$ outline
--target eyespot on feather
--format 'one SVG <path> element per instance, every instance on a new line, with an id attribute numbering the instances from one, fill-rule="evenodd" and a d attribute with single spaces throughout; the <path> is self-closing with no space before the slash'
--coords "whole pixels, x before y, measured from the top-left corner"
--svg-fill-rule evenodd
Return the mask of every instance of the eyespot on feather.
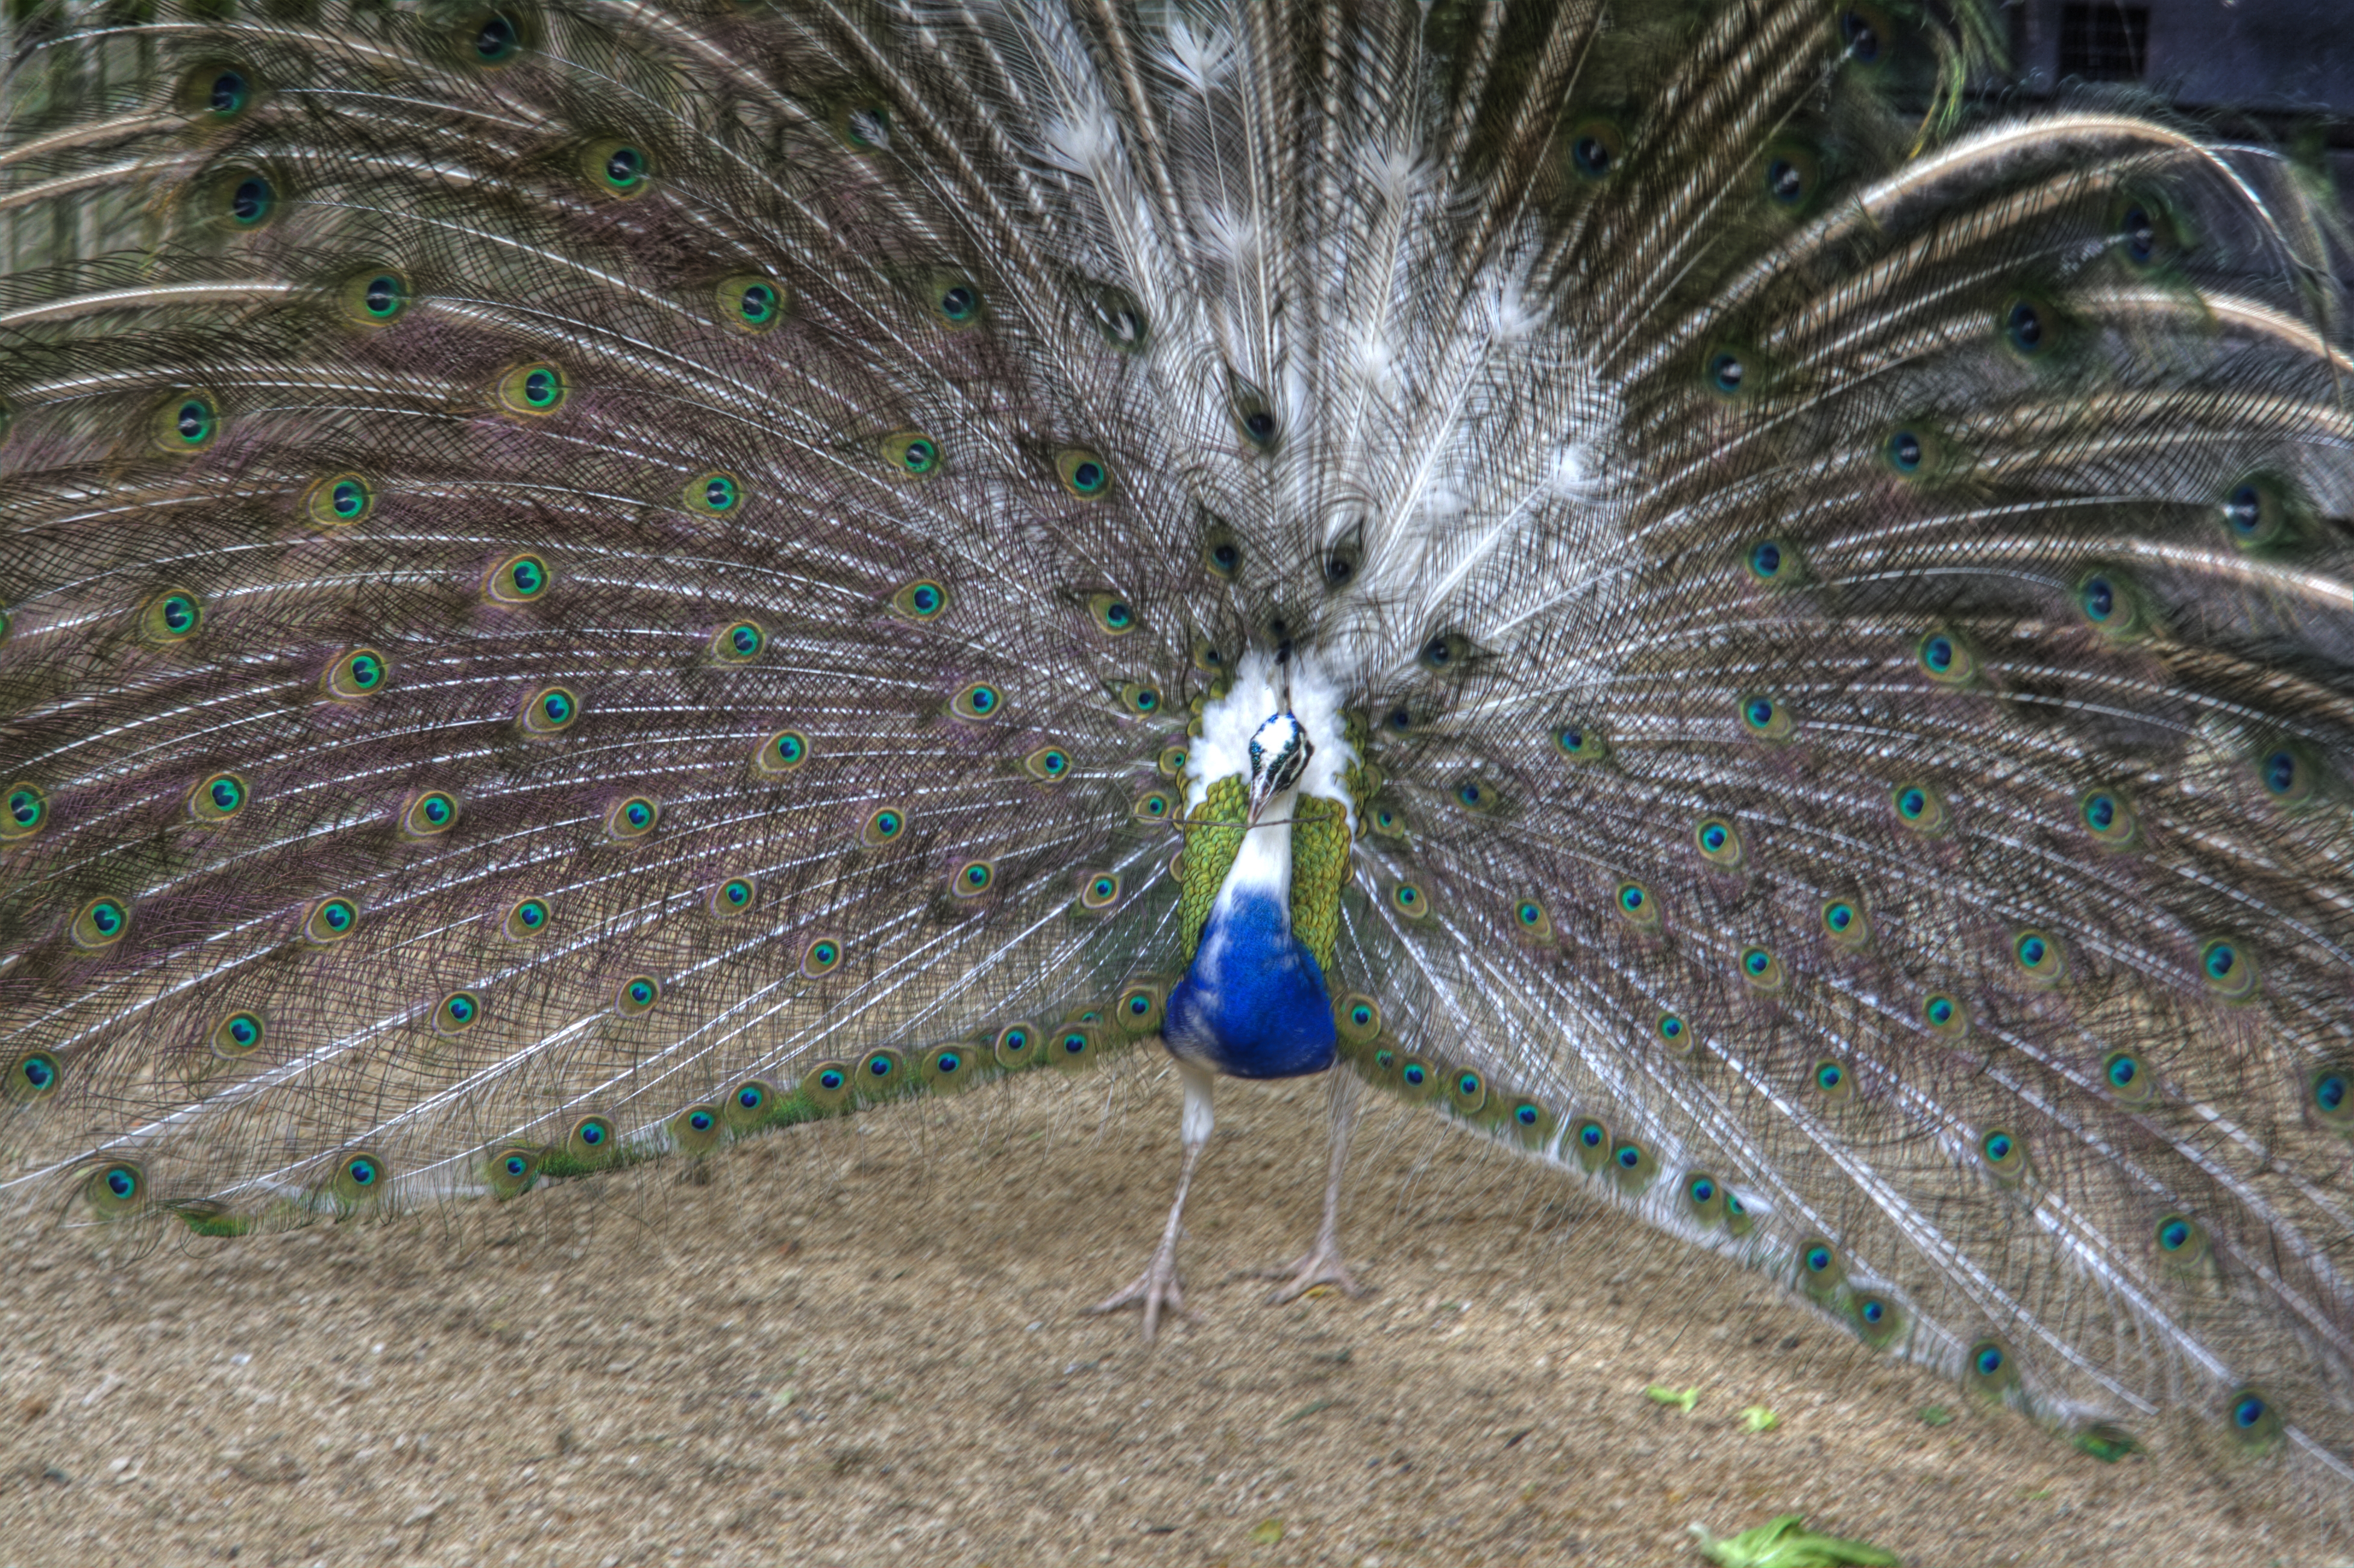
<path id="1" fill-rule="evenodd" d="M 92 1214 L 103 1219 L 119 1219 L 142 1210 L 148 1202 L 148 1181 L 143 1168 L 135 1161 L 112 1160 L 90 1170 L 81 1183 L 82 1196 Z"/>
<path id="2" fill-rule="evenodd" d="M 653 1009 L 660 1001 L 661 985 L 653 977 L 641 974 L 626 977 L 616 985 L 613 1004 L 616 1014 L 624 1018 L 642 1016 Z"/>
<path id="3" fill-rule="evenodd" d="M 306 490 L 302 508 L 306 519 L 315 526 L 329 529 L 345 528 L 366 520 L 372 514 L 377 498 L 375 488 L 365 476 L 356 472 L 342 472 L 316 481 Z"/>
<path id="4" fill-rule="evenodd" d="M 202 599 L 186 588 L 172 588 L 151 599 L 143 609 L 139 630 L 146 641 L 160 646 L 182 643 L 195 637 L 204 629 L 206 611 Z"/>
<path id="5" fill-rule="evenodd" d="M 53 1052 L 37 1049 L 20 1053 L 8 1062 L 4 1076 L 0 1075 L 0 1102 L 27 1106 L 43 1099 L 54 1093 L 64 1077 L 64 1064 Z"/>
<path id="6" fill-rule="evenodd" d="M 214 1056 L 235 1062 L 249 1056 L 265 1044 L 269 1033 L 262 1014 L 249 1009 L 239 1009 L 222 1017 L 207 1036 L 207 1044 Z"/>
<path id="7" fill-rule="evenodd" d="M 1000 718 L 1005 706 L 1005 694 L 991 681 L 975 681 L 949 700 L 949 714 L 971 720 Z"/>
<path id="8" fill-rule="evenodd" d="M 261 77 L 246 62 L 227 58 L 203 61 L 184 71 L 174 94 L 174 106 L 189 120 L 191 128 L 201 132 L 225 129 L 244 121 L 267 97 L 267 90 Z"/>
<path id="9" fill-rule="evenodd" d="M 718 1107 L 709 1104 L 698 1104 L 684 1107 L 671 1118 L 664 1126 L 675 1150 L 691 1158 L 707 1153 L 718 1145 L 726 1129 Z"/>
<path id="10" fill-rule="evenodd" d="M 502 919 L 501 934 L 507 940 L 519 943 L 535 940 L 546 933 L 552 922 L 554 911 L 546 899 L 535 895 L 519 900 L 509 908 Z"/>
<path id="11" fill-rule="evenodd" d="M 778 1098 L 777 1090 L 762 1078 L 747 1078 L 730 1091 L 719 1107 L 723 1119 L 730 1129 L 741 1133 L 758 1128 L 774 1112 Z"/>
<path id="12" fill-rule="evenodd" d="M 742 507 L 746 495 L 741 482 L 733 474 L 721 471 L 709 471 L 696 475 L 686 482 L 680 493 L 681 503 L 688 513 L 698 517 L 719 518 L 732 515 Z"/>
<path id="13" fill-rule="evenodd" d="M 493 386 L 493 401 L 504 412 L 529 418 L 547 418 L 557 412 L 567 400 L 570 388 L 564 370 L 550 362 L 530 362 L 506 369 Z"/>
<path id="14" fill-rule="evenodd" d="M 341 1206 L 351 1207 L 380 1202 L 391 1191 L 391 1168 L 371 1150 L 360 1150 L 346 1154 L 335 1164 L 329 1181 L 329 1193 Z"/>
<path id="15" fill-rule="evenodd" d="M 738 876 L 726 879 L 714 888 L 706 902 L 707 909 L 716 920 L 729 921 L 738 918 L 753 908 L 757 895 L 757 885 L 753 878 Z"/>
<path id="16" fill-rule="evenodd" d="M 316 948 L 331 947 L 349 938 L 357 927 L 361 914 L 356 900 L 336 894 L 315 900 L 306 910 L 302 926 L 302 934 L 305 942 Z"/>
<path id="17" fill-rule="evenodd" d="M 938 274 L 933 279 L 927 291 L 927 305 L 936 323 L 952 332 L 964 330 L 977 323 L 984 314 L 985 298 L 979 285 L 970 279 L 957 274 Z"/>
<path id="18" fill-rule="evenodd" d="M 946 588 L 936 580 L 926 578 L 907 584 L 893 595 L 889 604 L 895 612 L 920 623 L 935 620 L 949 608 L 950 597 Z"/>
<path id="19" fill-rule="evenodd" d="M 49 796 L 29 779 L 17 779 L 7 787 L 7 802 L 0 810 L 0 845 L 10 845 L 28 840 L 49 825 Z"/>
<path id="20" fill-rule="evenodd" d="M 1898 784 L 1891 791 L 1891 804 L 1900 823 L 1908 830 L 1924 837 L 1941 836 L 1950 824 L 1942 795 L 1935 787 L 1924 781 L 1914 780 Z"/>
<path id="21" fill-rule="evenodd" d="M 1574 180 L 1597 185 L 1614 175 L 1624 164 L 1628 143 L 1623 130 L 1613 119 L 1589 115 L 1574 122 L 1561 143 L 1565 162 Z"/>
<path id="22" fill-rule="evenodd" d="M 1769 742 L 1780 742 L 1788 739 L 1794 732 L 1795 721 L 1787 705 L 1783 699 L 1771 694 L 1753 693 L 1740 697 L 1737 705 L 1737 714 L 1744 732 L 1750 737 Z"/>
<path id="23" fill-rule="evenodd" d="M 226 423 L 217 397 L 204 388 L 185 388 L 170 394 L 157 404 L 147 418 L 151 442 L 156 450 L 171 456 L 191 456 L 209 449 L 225 430 Z"/>
<path id="24" fill-rule="evenodd" d="M 132 917 L 128 904 L 111 895 L 102 895 L 82 903 L 67 926 L 68 937 L 74 947 L 91 954 L 115 946 L 127 934 Z"/>
<path id="25" fill-rule="evenodd" d="M 414 793 L 406 800 L 398 817 L 400 830 L 404 836 L 414 839 L 430 838 L 447 832 L 456 825 L 459 816 L 459 802 L 454 796 L 445 790 L 432 789 Z"/>
<path id="26" fill-rule="evenodd" d="M 469 1031 L 481 1021 L 483 1008 L 480 995 L 474 991 L 461 990 L 447 996 L 436 1007 L 431 1017 L 431 1026 L 435 1033 L 453 1038 Z"/>
<path id="27" fill-rule="evenodd" d="M 527 736 L 536 739 L 552 738 L 569 729 L 578 719 L 582 710 L 577 694 L 567 686 L 550 685 L 527 694 L 517 710 L 515 726 Z"/>
<path id="28" fill-rule="evenodd" d="M 763 739 L 753 754 L 753 766 L 759 772 L 775 776 L 789 773 L 800 768 L 811 754 L 810 741 L 802 732 L 789 728 L 775 733 Z"/>
<path id="29" fill-rule="evenodd" d="M 782 281 L 766 275 L 741 273 L 723 277 L 714 288 L 713 296 L 719 320 L 737 331 L 755 334 L 764 334 L 774 328 L 787 312 L 790 296 Z"/>
<path id="30" fill-rule="evenodd" d="M 642 196 L 652 185 L 655 174 L 654 159 L 643 143 L 627 138 L 603 137 L 590 141 L 582 147 L 578 156 L 578 170 L 585 185 L 591 194 L 612 200 L 631 200 Z"/>
<path id="31" fill-rule="evenodd" d="M 654 798 L 642 794 L 631 794 L 617 800 L 608 809 L 604 820 L 604 829 L 608 837 L 617 842 L 631 842 L 642 839 L 652 833 L 659 822 L 661 806 Z"/>
<path id="32" fill-rule="evenodd" d="M 1109 495 L 1113 487 L 1113 475 L 1110 467 L 1099 455 L 1087 449 L 1066 449 L 1056 455 L 1055 461 L 1056 474 L 1064 489 L 1076 498 L 1086 500 L 1098 500 Z"/>
<path id="33" fill-rule="evenodd" d="M 224 771 L 211 774 L 196 782 L 186 796 L 185 810 L 191 820 L 202 824 L 216 825 L 227 822 L 240 813 L 250 801 L 250 792 L 244 779 L 236 774 Z"/>
<path id="34" fill-rule="evenodd" d="M 288 203 L 289 187 L 284 175 L 276 169 L 258 164 L 233 164 L 215 170 L 201 177 L 191 193 L 191 200 L 202 222 L 220 234 L 242 235 L 266 228 L 281 217 Z"/>
<path id="35" fill-rule="evenodd" d="M 373 648 L 351 648 L 337 658 L 322 677 L 321 689 L 328 699 L 340 702 L 355 702 L 366 697 L 382 689 L 390 673 L 382 654 Z"/>
<path id="36" fill-rule="evenodd" d="M 345 322 L 355 327 L 372 329 L 386 326 L 401 318 L 414 301 L 414 289 L 407 273 L 393 266 L 375 266 L 359 270 L 345 280 L 337 291 L 337 305 Z"/>
<path id="37" fill-rule="evenodd" d="M 527 1193 L 536 1182 L 541 1168 L 542 1151 L 526 1146 L 516 1145 L 495 1150 L 485 1155 L 482 1172 L 483 1183 L 494 1199 L 504 1202 Z"/>
<path id="38" fill-rule="evenodd" d="M 504 5 L 467 11 L 450 26 L 446 37 L 451 56 L 462 65 L 478 69 L 496 69 L 514 63 L 536 46 L 538 37 L 537 17 L 530 9 L 517 5 Z"/>
<path id="39" fill-rule="evenodd" d="M 768 646 L 768 638 L 764 630 L 756 622 L 742 620 L 724 626 L 715 633 L 709 645 L 709 653 L 714 662 L 725 665 L 746 665 L 757 661 Z"/>

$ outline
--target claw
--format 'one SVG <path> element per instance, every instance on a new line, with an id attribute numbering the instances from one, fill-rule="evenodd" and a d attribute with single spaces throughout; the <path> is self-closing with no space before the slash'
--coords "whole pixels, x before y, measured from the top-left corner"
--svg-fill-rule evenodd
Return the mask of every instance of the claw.
<path id="1" fill-rule="evenodd" d="M 1193 1318 L 1184 1308 L 1182 1282 L 1176 1269 L 1173 1245 L 1158 1248 L 1145 1270 L 1130 1284 L 1086 1309 L 1090 1316 L 1105 1314 L 1140 1303 L 1144 1312 L 1143 1337 L 1148 1343 L 1155 1339 L 1162 1311 L 1166 1309 L 1173 1318 Z"/>
<path id="2" fill-rule="evenodd" d="M 1354 1280 L 1338 1249 L 1320 1243 L 1283 1269 L 1255 1272 L 1252 1277 L 1280 1280 L 1284 1283 L 1267 1298 L 1267 1305 L 1283 1304 L 1296 1299 L 1320 1286 L 1331 1286 L 1352 1298 L 1363 1297 L 1368 1291 Z"/>

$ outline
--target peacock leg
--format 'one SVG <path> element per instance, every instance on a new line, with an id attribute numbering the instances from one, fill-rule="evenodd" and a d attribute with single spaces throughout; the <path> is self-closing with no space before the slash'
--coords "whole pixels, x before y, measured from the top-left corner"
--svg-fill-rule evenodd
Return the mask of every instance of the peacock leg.
<path id="1" fill-rule="evenodd" d="M 1182 1230 L 1182 1218 L 1189 1186 L 1214 1125 L 1211 1072 L 1181 1058 L 1174 1058 L 1185 1091 L 1181 1133 L 1183 1155 L 1176 1194 L 1161 1240 L 1144 1271 L 1132 1283 L 1087 1309 L 1101 1315 L 1140 1301 L 1144 1313 L 1144 1339 L 1154 1339 L 1163 1308 L 1174 1315 L 1184 1315 L 1182 1284 L 1176 1269 L 1176 1246 Z"/>
<path id="2" fill-rule="evenodd" d="M 1270 1305 L 1291 1301 L 1319 1285 L 1332 1285 L 1352 1298 L 1365 1293 L 1349 1273 L 1339 1241 L 1339 1214 L 1346 1156 L 1362 1086 L 1356 1074 L 1344 1065 L 1331 1070 L 1330 1113 L 1330 1169 L 1321 1224 L 1314 1245 L 1286 1268 L 1259 1275 L 1286 1281 L 1268 1299 Z"/>

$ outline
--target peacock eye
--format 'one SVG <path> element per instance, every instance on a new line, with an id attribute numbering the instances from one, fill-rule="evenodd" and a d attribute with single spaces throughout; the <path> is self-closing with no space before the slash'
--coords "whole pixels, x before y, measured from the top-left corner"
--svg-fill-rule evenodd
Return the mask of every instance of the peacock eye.
<path id="1" fill-rule="evenodd" d="M 460 991 L 443 999 L 433 1016 L 433 1026 L 436 1032 L 447 1035 L 455 1035 L 464 1033 L 479 1022 L 482 1012 L 482 1001 L 474 992 Z"/>
<path id="2" fill-rule="evenodd" d="M 236 69 L 224 69 L 213 78 L 207 91 L 207 107 L 211 113 L 225 119 L 241 112 L 250 100 L 250 87 L 247 78 Z"/>
<path id="3" fill-rule="evenodd" d="M 1112 471 L 1105 460 L 1091 450 L 1074 449 L 1061 452 L 1055 460 L 1057 474 L 1066 490 L 1074 496 L 1085 500 L 1098 500 L 1111 492 Z"/>
<path id="4" fill-rule="evenodd" d="M 952 698 L 949 706 L 951 712 L 960 717 L 976 720 L 986 720 L 998 715 L 1004 705 L 1003 693 L 989 683 L 976 683 L 966 687 Z"/>
<path id="5" fill-rule="evenodd" d="M 49 807 L 46 793 L 32 783 L 21 781 L 10 787 L 6 792 L 5 812 L 0 812 L 0 844 L 28 839 L 39 832 L 48 821 Z"/>
<path id="6" fill-rule="evenodd" d="M 553 364 L 536 363 L 514 367 L 502 377 L 494 392 L 500 405 L 509 413 L 535 418 L 549 416 L 562 407 L 568 395 L 568 382 L 563 371 Z"/>
<path id="7" fill-rule="evenodd" d="M 2042 313 L 2033 302 L 2022 300 L 2013 302 L 2004 312 L 2004 330 L 2008 343 L 2021 355 L 2031 357 L 2041 354 L 2048 344 L 2048 328 Z"/>
<path id="8" fill-rule="evenodd" d="M 2120 225 L 2120 235 L 2129 258 L 2137 264 L 2146 265 L 2155 259 L 2158 249 L 2158 236 L 2156 224 L 2146 207 L 2135 206 L 2126 210 Z"/>
<path id="9" fill-rule="evenodd" d="M 229 200 L 229 210 L 232 220 L 243 228 L 260 224 L 270 214 L 275 205 L 276 194 L 270 182 L 259 175 L 246 176 L 233 186 Z"/>
<path id="10" fill-rule="evenodd" d="M 719 321 L 737 331 L 752 334 L 766 334 L 783 318 L 789 298 L 780 281 L 756 273 L 731 274 L 718 281 L 712 295 Z"/>
<path id="11" fill-rule="evenodd" d="M 1570 132 L 1568 149 L 1572 171 L 1581 181 L 1600 182 L 1617 169 L 1625 155 L 1625 139 L 1617 126 L 1607 121 L 1594 120 L 1576 124 Z"/>
<path id="12" fill-rule="evenodd" d="M 610 838 L 624 842 L 643 839 L 652 832 L 659 821 L 660 810 L 658 803 L 650 796 L 631 795 L 618 801 L 606 815 L 606 831 Z"/>
<path id="13" fill-rule="evenodd" d="M 1871 14 L 1859 8 L 1844 10 L 1840 15 L 1839 24 L 1840 38 L 1851 58 L 1861 65 L 1871 66 L 1879 62 L 1884 48 L 1880 25 Z"/>
<path id="14" fill-rule="evenodd" d="M 504 15 L 492 13 L 480 21 L 470 42 L 474 59 L 484 65 L 503 64 L 515 57 L 522 46 L 519 31 L 514 22 Z"/>
<path id="15" fill-rule="evenodd" d="M 647 176 L 649 163 L 643 152 L 636 147 L 623 146 L 612 149 L 603 159 L 601 173 L 605 183 L 616 191 L 634 190 Z"/>
<path id="16" fill-rule="evenodd" d="M 566 730 L 578 719 L 581 708 L 574 693 L 563 687 L 549 687 L 534 694 L 525 700 L 517 720 L 518 726 L 527 735 L 536 737 L 551 736 Z"/>

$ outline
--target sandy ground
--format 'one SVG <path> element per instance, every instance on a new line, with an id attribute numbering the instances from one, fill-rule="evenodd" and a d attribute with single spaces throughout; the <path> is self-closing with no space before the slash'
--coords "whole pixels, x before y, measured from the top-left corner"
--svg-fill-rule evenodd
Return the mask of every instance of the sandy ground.
<path id="1" fill-rule="evenodd" d="M 1081 1308 L 1135 1272 L 1158 1231 L 1176 1164 L 1174 1086 L 1137 1071 L 904 1106 L 727 1150 L 688 1181 L 674 1168 L 618 1174 L 443 1213 L 227 1242 L 180 1240 L 129 1256 L 104 1229 L 0 1237 L 0 1564 L 861 1564 L 1699 1563 L 1687 1524 L 1731 1533 L 1785 1511 L 1900 1552 L 1908 1565 L 2338 1564 L 2354 1551 L 2204 1467 L 2162 1456 L 2107 1466 L 1856 1344 L 1757 1277 L 1628 1226 L 1555 1176 L 1375 1101 L 1357 1163 L 1348 1240 L 1372 1293 L 1271 1307 L 1246 1271 L 1298 1252 L 1314 1229 L 1322 1170 L 1323 1094 L 1317 1086 L 1226 1088 L 1183 1255 L 1199 1318 L 1144 1347 L 1135 1317 L 1087 1318 Z M 1689 1414 L 1647 1399 L 1649 1383 L 1700 1390 Z M 1770 1406 L 1779 1428 L 1751 1434 L 1739 1413 Z"/>

